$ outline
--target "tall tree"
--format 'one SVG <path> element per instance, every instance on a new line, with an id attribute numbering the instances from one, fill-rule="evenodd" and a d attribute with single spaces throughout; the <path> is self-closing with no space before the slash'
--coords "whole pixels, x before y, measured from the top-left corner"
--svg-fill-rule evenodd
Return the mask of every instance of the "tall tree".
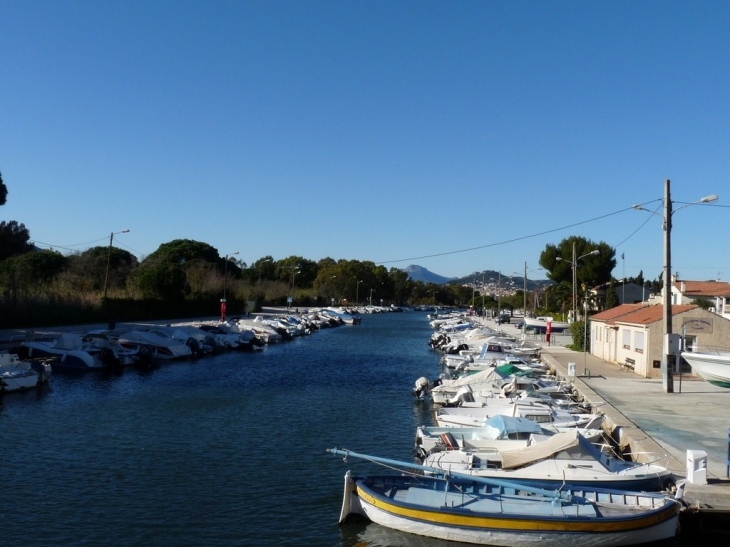
<path id="1" fill-rule="evenodd" d="M 180 265 L 197 260 L 223 265 L 217 249 L 206 243 L 196 241 L 187 239 L 178 239 L 160 245 L 157 250 L 146 257 L 143 262 L 147 263 L 156 264 L 162 262 L 166 262 Z"/>
<path id="2" fill-rule="evenodd" d="M 2 179 L 2 175 L 0 172 L 0 206 L 5 204 L 6 203 L 7 195 L 7 188 L 4 183 Z"/>
<path id="3" fill-rule="evenodd" d="M 615 289 L 615 284 L 613 279 L 611 279 L 606 295 L 606 300 L 605 305 L 606 309 L 610 309 L 617 306 L 619 303 L 618 296 Z"/>
<path id="4" fill-rule="evenodd" d="M 8 222 L 4 221 L 0 222 L 0 261 L 4 260 L 10 257 L 23 254 L 29 251 L 31 247 L 28 243 L 30 235 L 24 224 L 18 222 L 13 220 Z"/>
<path id="5" fill-rule="evenodd" d="M 547 271 L 547 277 L 557 283 L 566 283 L 572 285 L 573 273 L 573 246 L 575 242 L 575 258 L 582 257 L 576 266 L 577 287 L 585 283 L 589 287 L 608 282 L 611 278 L 611 274 L 617 263 L 615 256 L 615 250 L 605 242 L 597 243 L 579 236 L 572 236 L 563 240 L 557 245 L 548 244 L 540 256 L 539 264 Z M 595 255 L 584 256 L 596 250 L 600 251 Z"/>

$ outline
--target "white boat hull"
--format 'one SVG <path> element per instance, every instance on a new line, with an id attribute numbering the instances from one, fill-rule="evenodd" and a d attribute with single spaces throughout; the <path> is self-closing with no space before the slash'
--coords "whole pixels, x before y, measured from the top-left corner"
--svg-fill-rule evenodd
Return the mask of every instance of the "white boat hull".
<path id="1" fill-rule="evenodd" d="M 684 352 L 680 355 L 692 366 L 693 371 L 707 382 L 720 387 L 726 388 L 730 388 L 730 353 L 722 352 Z"/>
<path id="2" fill-rule="evenodd" d="M 509 547 L 613 547 L 633 545 L 675 537 L 679 510 L 673 501 L 652 501 L 651 495 L 615 493 L 617 497 L 608 502 L 595 502 L 603 514 L 599 518 L 582 513 L 578 503 L 571 509 L 577 513 L 569 517 L 569 511 L 556 504 L 552 515 L 546 513 L 545 500 L 540 507 L 530 508 L 530 498 L 521 496 L 495 498 L 495 511 L 482 512 L 471 508 L 472 498 L 462 494 L 457 497 L 450 495 L 446 507 L 393 500 L 362 489 L 348 471 L 345 477 L 345 491 L 340 519 L 340 523 L 350 514 L 358 514 L 379 525 L 406 533 L 456 542 Z M 606 517 L 612 510 L 608 507 L 615 504 L 619 508 L 615 517 Z M 443 499 L 445 494 L 433 492 Z M 524 513 L 518 508 L 525 504 Z"/>

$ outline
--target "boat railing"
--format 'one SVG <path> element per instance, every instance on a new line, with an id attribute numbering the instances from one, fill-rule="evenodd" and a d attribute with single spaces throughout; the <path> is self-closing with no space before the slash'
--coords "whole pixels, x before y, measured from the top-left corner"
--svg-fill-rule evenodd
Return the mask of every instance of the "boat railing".
<path id="1" fill-rule="evenodd" d="M 685 350 L 690 353 L 700 353 L 716 355 L 730 355 L 730 348 L 717 346 L 701 345 L 694 345 L 689 347 Z"/>

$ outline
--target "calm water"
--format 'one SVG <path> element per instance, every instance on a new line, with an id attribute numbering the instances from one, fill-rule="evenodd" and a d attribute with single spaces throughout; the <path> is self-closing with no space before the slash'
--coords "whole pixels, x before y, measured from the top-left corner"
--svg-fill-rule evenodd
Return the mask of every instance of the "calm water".
<path id="1" fill-rule="evenodd" d="M 416 425 L 431 424 L 428 404 L 416 402 L 409 392 L 418 376 L 436 377 L 439 357 L 426 344 L 431 331 L 424 313 L 365 315 L 361 325 L 329 329 L 255 353 L 231 353 L 162 366 L 146 374 L 129 369 L 120 374 L 55 374 L 47 389 L 8 395 L 0 403 L 0 449 L 3 463 L 0 493 L 0 543 L 3 547 L 52 545 L 75 546 L 211 546 L 452 547 L 456 544 L 412 536 L 359 522 L 338 526 L 344 472 L 351 468 L 355 473 L 383 472 L 367 463 L 325 453 L 325 449 L 335 447 L 411 461 Z"/>
<path id="2" fill-rule="evenodd" d="M 0 495 L 0 544 L 6 546 L 53 545 L 238 546 L 247 545 L 348 546 L 364 539 L 358 536 L 371 527 L 338 525 L 343 476 L 348 467 L 361 472 L 369 470 L 363 462 L 343 463 L 341 457 L 324 453 L 326 448 L 340 447 L 402 459 L 411 459 L 415 425 L 430 422 L 427 406 L 414 401 L 409 392 L 416 378 L 438 372 L 438 357 L 426 344 L 431 331 L 423 313 L 365 315 L 361 325 L 322 330 L 308 337 L 266 348 L 259 353 L 229 353 L 191 361 L 164 365 L 146 374 L 130 369 L 120 374 L 91 373 L 71 375 L 56 372 L 47 389 L 5 396 L 0 408 L 0 438 L 3 467 Z"/>

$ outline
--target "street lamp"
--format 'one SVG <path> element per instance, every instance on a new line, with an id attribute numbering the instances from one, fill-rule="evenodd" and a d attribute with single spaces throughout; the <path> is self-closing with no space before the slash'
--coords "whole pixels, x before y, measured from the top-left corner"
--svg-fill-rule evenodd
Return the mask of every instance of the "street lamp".
<path id="1" fill-rule="evenodd" d="M 527 293 L 528 277 L 528 273 L 530 273 L 543 270 L 544 268 L 540 267 L 527 271 L 527 264 L 525 261 L 524 268 L 523 284 L 524 302 L 523 304 L 524 308 L 523 313 L 525 318 L 527 315 L 527 310 L 528 302 Z M 527 324 L 523 322 L 523 324 Z"/>
<path id="2" fill-rule="evenodd" d="M 484 293 L 486 292 L 484 289 L 484 270 L 482 270 L 482 285 L 481 289 L 482 297 L 482 316 L 483 318 L 487 316 L 487 314 L 484 310 Z"/>
<path id="3" fill-rule="evenodd" d="M 572 284 L 573 312 L 572 321 L 577 321 L 577 274 L 576 270 L 578 261 L 583 258 L 588 256 L 600 254 L 600 251 L 597 249 L 576 258 L 576 246 L 574 240 L 572 250 L 573 257 L 571 262 L 572 274 Z M 560 257 L 556 257 L 556 260 L 561 261 L 567 261 Z"/>
<path id="4" fill-rule="evenodd" d="M 103 299 L 104 303 L 105 315 L 107 315 L 107 320 L 109 320 L 108 313 L 108 305 L 107 296 L 110 265 L 112 246 L 113 239 L 114 235 L 123 233 L 127 233 L 131 230 L 127 229 L 117 232 L 112 232 L 110 235 L 110 240 L 107 259 L 106 272 L 104 286 L 104 294 Z"/>
<path id="5" fill-rule="evenodd" d="M 369 305 L 372 306 L 372 294 L 374 289 L 372 287 L 370 290 L 369 303 Z"/>
<path id="6" fill-rule="evenodd" d="M 359 284 L 363 282 L 363 280 L 359 280 L 357 281 L 356 292 L 356 304 L 359 305 Z"/>
<path id="7" fill-rule="evenodd" d="M 225 323 L 226 319 L 226 302 L 227 274 L 228 254 L 225 255 L 224 272 L 223 297 L 220 302 L 220 321 Z M 239 251 L 236 251 L 230 254 L 235 255 L 239 254 Z"/>
<path id="8" fill-rule="evenodd" d="M 300 271 L 298 267 L 292 267 L 291 290 L 291 295 L 288 299 L 287 303 L 289 308 L 289 304 L 293 303 L 293 298 L 295 282 L 295 277 Z"/>
<path id="9" fill-rule="evenodd" d="M 673 393 L 673 367 L 669 364 L 674 365 L 674 354 L 671 350 L 670 343 L 672 332 L 672 306 L 671 283 L 671 220 L 674 213 L 670 196 L 670 181 L 668 178 L 665 182 L 664 195 L 664 213 L 663 217 L 664 245 L 663 297 L 664 305 L 663 323 L 664 333 L 664 339 L 662 361 L 662 377 L 664 393 Z M 676 211 L 691 205 L 712 203 L 719 198 L 715 195 L 710 195 L 691 203 L 685 204 Z M 646 211 L 654 214 L 658 214 L 648 210 L 639 205 L 634 205 L 633 209 Z"/>

